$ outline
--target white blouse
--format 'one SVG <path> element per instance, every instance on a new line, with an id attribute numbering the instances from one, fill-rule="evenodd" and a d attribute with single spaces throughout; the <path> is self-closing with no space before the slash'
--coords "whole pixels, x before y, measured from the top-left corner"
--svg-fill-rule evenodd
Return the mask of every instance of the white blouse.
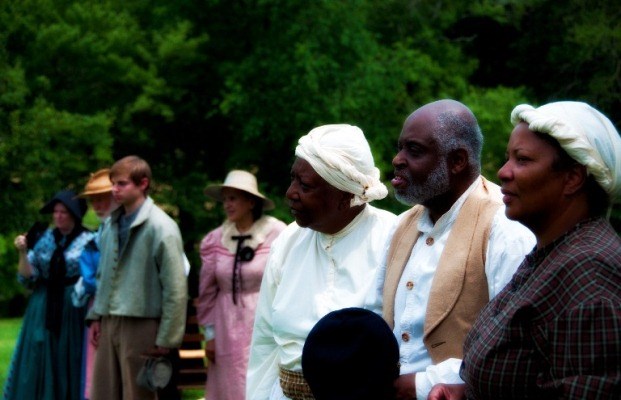
<path id="1" fill-rule="evenodd" d="M 295 222 L 289 225 L 272 245 L 261 286 L 253 333 L 247 381 L 247 400 L 275 398 L 271 390 L 278 382 L 279 365 L 288 370 L 301 371 L 301 356 L 306 337 L 317 321 L 331 311 L 347 307 L 362 307 L 369 290 L 373 286 L 377 268 L 382 262 L 389 233 L 396 220 L 396 216 L 388 211 L 377 209 L 368 204 L 365 208 L 350 224 L 337 234 L 329 235 L 298 226 Z"/>

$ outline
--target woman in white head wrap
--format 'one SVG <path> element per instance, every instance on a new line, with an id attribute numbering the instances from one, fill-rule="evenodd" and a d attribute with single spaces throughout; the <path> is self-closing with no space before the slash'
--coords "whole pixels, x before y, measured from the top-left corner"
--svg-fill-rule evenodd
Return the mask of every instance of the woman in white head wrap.
<path id="1" fill-rule="evenodd" d="M 585 103 L 562 101 L 535 108 L 529 105 L 519 105 L 512 111 L 511 120 L 514 126 L 507 148 L 507 161 L 498 173 L 508 217 L 526 225 L 536 236 L 537 246 L 525 259 L 505 289 L 493 299 L 481 313 L 466 339 L 461 374 L 466 386 L 437 386 L 430 393 L 429 399 L 459 398 L 455 391 L 468 398 L 492 399 L 503 398 L 580 398 L 621 399 L 621 342 L 619 335 L 621 316 L 621 239 L 607 219 L 610 206 L 621 198 L 621 138 L 611 122 L 600 112 Z"/>
<path id="2" fill-rule="evenodd" d="M 511 114 L 511 122 L 515 125 L 521 122 L 527 123 L 531 131 L 547 134 L 556 140 L 567 154 L 578 163 L 586 167 L 587 174 L 592 175 L 596 182 L 607 194 L 611 203 L 621 200 L 621 137 L 609 119 L 599 111 L 587 104 L 580 102 L 563 101 L 547 104 L 536 109 L 529 105 L 518 105 Z"/>
<path id="3" fill-rule="evenodd" d="M 297 157 L 291 168 L 291 183 L 286 194 L 291 211 L 296 221 L 290 224 L 273 243 L 262 283 L 253 332 L 247 383 L 247 399 L 311 399 L 312 395 L 301 371 L 301 356 L 305 339 L 316 322 L 329 312 L 348 307 L 361 307 L 374 279 L 374 275 L 384 253 L 387 237 L 396 218 L 394 214 L 374 207 L 367 203 L 387 196 L 387 190 L 374 163 L 370 148 L 361 130 L 352 125 L 338 124 L 317 127 L 301 138 L 295 152 Z"/>
<path id="4" fill-rule="evenodd" d="M 360 128 L 351 125 L 342 124 L 338 125 L 326 125 L 315 128 L 301 138 L 295 152 L 296 156 L 306 160 L 319 175 L 331 185 L 340 190 L 354 194 L 350 205 L 354 206 L 386 197 L 387 193 L 386 187 L 380 180 L 380 170 L 375 167 L 370 148 Z"/>

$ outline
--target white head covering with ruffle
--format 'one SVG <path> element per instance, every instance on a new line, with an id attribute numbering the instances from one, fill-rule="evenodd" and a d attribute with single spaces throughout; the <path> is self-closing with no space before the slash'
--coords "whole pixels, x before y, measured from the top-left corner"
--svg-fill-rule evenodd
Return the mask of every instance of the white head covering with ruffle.
<path id="1" fill-rule="evenodd" d="M 524 104 L 516 106 L 511 114 L 511 121 L 514 126 L 521 122 L 527 122 L 531 131 L 549 134 L 558 141 L 563 149 L 575 160 L 586 167 L 588 173 L 592 175 L 596 181 L 609 195 L 612 202 L 621 201 L 621 137 L 609 119 L 600 112 L 586 103 L 567 101 L 560 101 L 547 104 L 537 108 Z"/>
<path id="2" fill-rule="evenodd" d="M 380 180 L 380 171 L 375 166 L 372 154 L 368 143 L 361 129 L 355 126 L 344 124 L 332 124 L 318 127 L 313 129 L 306 135 L 300 138 L 295 151 L 296 156 L 307 161 L 318 174 L 331 185 L 342 191 L 355 194 L 350 206 L 359 205 L 386 197 L 388 192 L 386 187 Z"/>

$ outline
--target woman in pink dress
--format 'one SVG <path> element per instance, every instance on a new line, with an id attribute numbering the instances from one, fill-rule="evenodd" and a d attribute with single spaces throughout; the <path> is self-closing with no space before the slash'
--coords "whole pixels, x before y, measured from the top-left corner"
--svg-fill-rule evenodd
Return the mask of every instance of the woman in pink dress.
<path id="1" fill-rule="evenodd" d="M 204 327 L 206 343 L 205 348 L 208 364 L 206 391 L 206 400 L 244 400 L 247 365 L 256 305 L 260 286 L 271 243 L 285 227 L 285 223 L 271 216 L 263 215 L 263 211 L 273 209 L 275 204 L 259 192 L 256 178 L 253 174 L 240 170 L 231 170 L 222 184 L 208 186 L 205 191 L 206 195 L 222 202 L 227 218 L 223 224 L 206 235 L 200 246 L 202 265 L 200 277 L 197 311 L 199 323 Z"/>

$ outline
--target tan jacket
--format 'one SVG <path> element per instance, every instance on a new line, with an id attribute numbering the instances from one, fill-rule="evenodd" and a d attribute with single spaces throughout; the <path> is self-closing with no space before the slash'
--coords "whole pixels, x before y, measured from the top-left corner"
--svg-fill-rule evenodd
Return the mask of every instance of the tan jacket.
<path id="1" fill-rule="evenodd" d="M 449 358 L 462 358 L 463 352 L 462 347 L 465 337 L 480 310 L 489 300 L 487 280 L 485 273 L 485 262 L 488 240 L 494 215 L 502 203 L 502 196 L 498 186 L 482 177 L 482 182 L 466 199 L 455 221 L 438 264 L 432 285 L 426 313 L 423 341 L 435 365 Z M 414 206 L 402 219 L 394 234 L 388 254 L 384 286 L 383 311 L 384 318 L 390 326 L 394 327 L 394 304 L 397 286 L 414 245 L 420 234 L 417 228 L 417 223 L 424 210 L 424 206 Z"/>

